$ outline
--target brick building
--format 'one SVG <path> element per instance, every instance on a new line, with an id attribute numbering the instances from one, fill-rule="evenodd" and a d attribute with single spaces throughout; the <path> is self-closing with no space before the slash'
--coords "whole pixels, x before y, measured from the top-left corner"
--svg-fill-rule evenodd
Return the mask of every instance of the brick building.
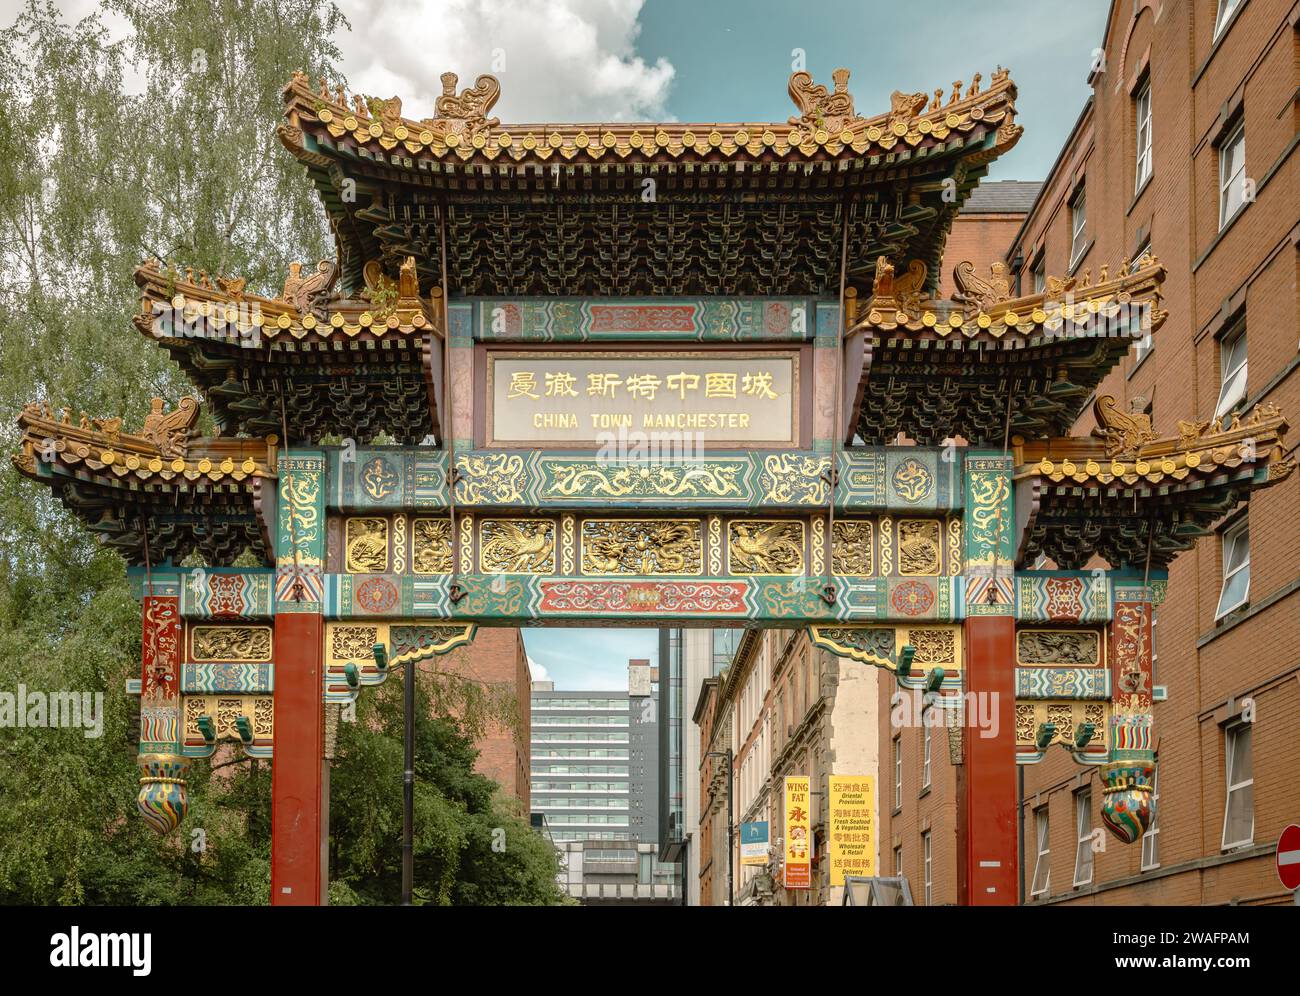
<path id="1" fill-rule="evenodd" d="M 1123 410 L 1148 410 L 1158 436 L 1178 436 L 1180 422 L 1205 422 L 1271 402 L 1290 415 L 1299 412 L 1300 244 L 1300 5 L 1289 0 L 1113 1 L 1091 81 L 1093 90 L 1030 212 L 1004 251 L 1017 294 L 1042 289 L 1049 275 L 1094 282 L 1150 250 L 1169 269 L 1163 291 L 1169 318 L 1154 336 L 1133 344 L 1128 356 L 1097 390 L 1117 397 Z M 1063 750 L 1022 769 L 1021 837 L 1024 902 L 1040 903 L 1143 904 L 1289 903 L 1274 875 L 1271 851 L 1283 826 L 1300 819 L 1293 744 L 1300 730 L 1300 481 L 1292 478 L 1229 515 L 1170 567 L 1168 597 L 1156 611 L 1154 684 L 1168 695 L 1154 705 L 1158 758 L 1156 823 L 1140 844 L 1124 847 L 1100 832 L 1101 787 L 1095 769 L 1077 766 Z M 891 728 L 882 687 L 881 764 L 896 766 L 881 788 L 882 862 L 907 874 L 917 901 L 956 902 L 955 767 L 932 757 L 930 788 L 922 788 L 924 731 Z M 958 222 L 944 260 L 945 276 L 963 255 Z M 1090 414 L 1072 432 L 1085 434 L 1093 427 Z M 1092 852 L 1094 830 L 1107 849 Z"/>
<path id="2" fill-rule="evenodd" d="M 879 764 L 875 714 L 880 676 L 876 669 L 843 659 L 812 645 L 806 630 L 749 630 L 742 636 L 731 665 L 720 677 L 704 680 L 694 717 L 701 730 L 701 834 L 700 903 L 706 905 L 727 904 L 727 805 L 734 807 L 734 887 L 736 905 L 839 905 L 843 889 L 830 884 L 828 853 L 828 778 L 832 775 L 875 775 Z M 787 890 L 782 885 L 783 784 L 786 776 L 809 776 L 812 790 L 812 888 Z M 769 823 L 769 859 L 766 866 L 740 864 L 739 827 L 743 822 Z M 724 753 L 733 750 L 733 799 L 727 799 L 725 760 L 708 754 Z"/>
<path id="3" fill-rule="evenodd" d="M 517 703 L 519 725 L 513 729 L 494 723 L 474 744 L 480 751 L 475 770 L 496 781 L 505 793 L 519 799 L 522 813 L 528 814 L 530 803 L 529 747 L 531 731 L 530 700 L 529 692 L 531 680 L 521 634 L 518 629 L 481 627 L 470 646 L 455 649 L 433 662 L 439 671 L 454 674 L 489 685 L 506 687 L 512 690 Z"/>
<path id="4" fill-rule="evenodd" d="M 940 275 L 939 297 L 950 298 L 955 288 L 952 273 L 953 264 L 962 261 L 970 261 L 978 273 L 987 273 L 992 262 L 1002 259 L 1006 246 L 1010 244 L 1023 224 L 1043 185 L 1037 181 L 1004 180 L 983 182 L 975 189 L 959 211 L 945 246 L 945 253 Z"/>

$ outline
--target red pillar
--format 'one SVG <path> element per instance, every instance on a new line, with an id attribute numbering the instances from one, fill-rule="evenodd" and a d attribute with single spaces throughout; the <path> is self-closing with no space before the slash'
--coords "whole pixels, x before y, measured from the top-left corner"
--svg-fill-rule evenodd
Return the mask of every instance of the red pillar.
<path id="1" fill-rule="evenodd" d="M 271 901 L 273 905 L 321 905 L 325 899 L 326 883 L 323 842 L 328 833 L 328 814 L 323 763 L 324 731 L 323 697 L 324 531 L 327 461 L 320 451 L 298 451 L 280 454 L 276 499 L 275 542 L 277 565 L 276 593 L 274 699 L 275 742 L 272 775 L 272 848 Z"/>
<path id="2" fill-rule="evenodd" d="M 968 618 L 965 623 L 966 668 L 965 681 L 966 702 L 963 753 L 963 763 L 958 772 L 958 850 L 959 902 L 963 905 L 1014 905 L 1018 902 L 1017 835 L 1017 773 L 1014 732 L 1015 622 L 1011 616 L 982 615 Z"/>
<path id="3" fill-rule="evenodd" d="M 322 852 L 324 793 L 322 774 L 323 739 L 322 666 L 322 616 L 316 613 L 284 612 L 275 617 L 276 668 L 275 673 L 275 742 L 272 772 L 272 855 L 271 900 L 273 905 L 321 905 L 323 898 Z"/>

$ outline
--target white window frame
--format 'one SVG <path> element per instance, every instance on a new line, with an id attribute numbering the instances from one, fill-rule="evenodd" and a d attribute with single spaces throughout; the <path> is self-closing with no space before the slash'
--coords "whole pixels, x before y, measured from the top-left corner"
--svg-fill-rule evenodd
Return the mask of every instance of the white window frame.
<path id="1" fill-rule="evenodd" d="M 1250 572 L 1249 516 L 1243 516 L 1240 522 L 1234 524 L 1223 532 L 1221 540 L 1222 552 L 1222 580 L 1220 597 L 1216 611 L 1216 622 L 1249 602 Z M 1244 572 L 1245 576 L 1245 585 L 1238 598 L 1228 603 L 1229 584 Z M 1241 551 L 1245 556 L 1238 556 Z"/>
<path id="2" fill-rule="evenodd" d="M 1243 722 L 1224 728 L 1226 794 L 1221 849 L 1226 850 L 1254 844 L 1253 838 L 1255 810 L 1253 794 L 1253 724 Z M 1249 790 L 1250 833 L 1245 839 L 1228 841 L 1229 818 L 1231 814 L 1234 794 Z M 1236 782 L 1233 781 L 1242 736 L 1249 737 L 1246 754 L 1251 764 L 1251 776 Z"/>
<path id="3" fill-rule="evenodd" d="M 902 846 L 901 844 L 893 848 L 894 866 L 894 875 L 901 878 L 903 874 L 902 861 Z"/>
<path id="4" fill-rule="evenodd" d="M 1094 873 L 1092 845 L 1091 802 L 1091 788 L 1077 791 L 1074 796 L 1076 821 L 1076 849 L 1075 864 L 1072 885 L 1077 888 L 1091 885 Z M 1086 877 L 1082 876 L 1086 869 Z"/>
<path id="5" fill-rule="evenodd" d="M 1050 887 L 1050 817 L 1049 806 L 1043 805 L 1033 810 L 1036 839 L 1036 857 L 1030 893 L 1031 897 L 1048 894 Z M 1041 871 L 1041 885 L 1039 884 Z"/>
<path id="6" fill-rule="evenodd" d="M 1227 139 L 1222 142 L 1218 148 L 1219 158 L 1219 230 L 1224 229 L 1231 220 L 1244 209 L 1247 203 L 1243 191 L 1240 202 L 1228 211 L 1228 194 L 1234 187 L 1239 188 L 1244 184 L 1246 167 L 1245 158 L 1244 120 L 1237 124 Z M 1225 177 L 1232 151 L 1239 143 L 1241 148 L 1240 165 L 1231 175 Z"/>
<path id="7" fill-rule="evenodd" d="M 1069 203 L 1071 214 L 1071 250 L 1070 267 L 1073 268 L 1081 259 L 1087 248 L 1086 230 L 1087 226 L 1086 209 L 1086 190 L 1082 185 Z"/>
<path id="8" fill-rule="evenodd" d="M 1225 417 L 1247 397 L 1249 343 L 1245 321 L 1240 319 L 1229 332 L 1221 338 L 1219 346 L 1220 358 L 1221 386 L 1215 409 L 1215 418 Z M 1232 358 L 1240 345 L 1240 358 L 1234 362 Z"/>
<path id="9" fill-rule="evenodd" d="M 1135 194 L 1140 191 L 1153 174 L 1152 129 L 1152 93 L 1149 77 L 1142 85 L 1135 98 L 1136 118 L 1136 129 Z"/>
<path id="10" fill-rule="evenodd" d="M 1142 845 L 1140 871 L 1147 871 L 1160 868 L 1158 839 L 1160 810 L 1159 805 L 1160 792 L 1159 779 L 1159 769 L 1158 764 L 1154 776 L 1152 798 L 1152 813 L 1150 826 L 1142 836 Z"/>
<path id="11" fill-rule="evenodd" d="M 931 787 L 932 760 L 932 731 L 924 712 L 922 716 L 923 729 L 922 791 Z"/>
<path id="12" fill-rule="evenodd" d="M 1241 0 L 1218 0 L 1212 41 L 1217 41 L 1226 25 L 1239 5 Z"/>
<path id="13" fill-rule="evenodd" d="M 1154 348 L 1153 335 L 1149 330 L 1138 340 L 1135 351 L 1135 364 L 1145 358 Z M 1133 275 L 1139 268 L 1139 263 L 1150 250 L 1150 241 L 1148 240 L 1142 246 L 1132 259 L 1127 272 Z"/>
<path id="14" fill-rule="evenodd" d="M 902 789 L 903 783 L 902 760 L 901 737 L 895 737 L 893 741 L 894 761 L 894 809 L 902 809 Z"/>
<path id="15" fill-rule="evenodd" d="M 924 899 L 924 904 L 928 906 L 932 905 L 932 838 L 930 830 L 922 833 L 923 855 Z"/>
<path id="16" fill-rule="evenodd" d="M 1046 267 L 1045 254 L 1040 254 L 1038 258 L 1037 263 L 1031 266 L 1031 274 L 1034 294 L 1041 294 L 1046 292 Z"/>

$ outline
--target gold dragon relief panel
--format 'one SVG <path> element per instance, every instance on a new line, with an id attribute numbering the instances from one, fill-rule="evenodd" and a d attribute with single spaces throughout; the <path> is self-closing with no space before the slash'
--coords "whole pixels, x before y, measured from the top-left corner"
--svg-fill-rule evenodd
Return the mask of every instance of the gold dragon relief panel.
<path id="1" fill-rule="evenodd" d="M 382 517 L 353 517 L 346 520 L 344 541 L 345 551 L 345 570 L 350 573 L 358 574 L 387 573 L 389 565 L 389 521 Z"/>
<path id="2" fill-rule="evenodd" d="M 842 576 L 869 577 L 875 574 L 874 537 L 875 525 L 872 519 L 837 519 L 832 526 L 831 558 L 833 574 Z"/>
<path id="3" fill-rule="evenodd" d="M 897 524 L 897 567 L 899 575 L 933 577 L 941 574 L 941 553 L 943 545 L 943 522 L 938 519 L 898 519 Z"/>
<path id="4" fill-rule="evenodd" d="M 271 626 L 224 625 L 202 625 L 190 627 L 190 662 L 266 662 L 272 659 L 273 635 Z"/>
<path id="5" fill-rule="evenodd" d="M 450 518 L 415 518 L 412 522 L 412 571 L 417 574 L 451 574 L 453 565 L 452 542 L 452 530 Z"/>
<path id="6" fill-rule="evenodd" d="M 1104 665 L 1104 642 L 1100 629 L 1019 629 L 1016 634 L 1017 663 L 1022 666 L 1072 667 L 1099 667 Z"/>
<path id="7" fill-rule="evenodd" d="M 701 575 L 704 567 L 703 532 L 702 521 L 697 519 L 586 519 L 581 524 L 581 570 L 584 575 L 658 576 L 667 575 Z"/>
<path id="8" fill-rule="evenodd" d="M 556 522 L 550 519 L 506 518 L 484 518 L 479 521 L 478 548 L 480 572 L 487 574 L 554 574 L 556 569 Z"/>
<path id="9" fill-rule="evenodd" d="M 1075 731 L 1085 723 L 1092 723 L 1091 738 L 1085 746 L 1091 752 L 1109 749 L 1109 733 L 1108 728 L 1109 704 L 1103 701 L 1036 700 L 1032 701 L 1017 701 L 1015 708 L 1015 734 L 1017 751 L 1033 753 L 1039 749 L 1037 742 L 1039 730 L 1049 723 L 1055 726 L 1048 746 L 1060 744 L 1075 748 Z"/>

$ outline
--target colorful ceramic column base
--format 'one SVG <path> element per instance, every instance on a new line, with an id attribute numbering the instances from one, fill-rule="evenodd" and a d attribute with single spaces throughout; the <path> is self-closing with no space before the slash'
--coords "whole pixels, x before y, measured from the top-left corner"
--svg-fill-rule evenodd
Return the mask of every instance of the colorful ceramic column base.
<path id="1" fill-rule="evenodd" d="M 138 761 L 142 771 L 137 799 L 137 807 L 144 820 L 161 835 L 174 831 L 187 813 L 187 784 L 185 778 L 190 763 L 188 759 L 175 754 L 146 754 L 139 756 Z"/>
<path id="2" fill-rule="evenodd" d="M 1102 769 L 1103 797 L 1101 816 L 1103 823 L 1112 834 L 1123 843 L 1132 844 L 1141 838 L 1150 827 L 1154 814 L 1153 790 L 1154 776 L 1154 763 L 1146 761 L 1123 761 L 1109 764 Z"/>

